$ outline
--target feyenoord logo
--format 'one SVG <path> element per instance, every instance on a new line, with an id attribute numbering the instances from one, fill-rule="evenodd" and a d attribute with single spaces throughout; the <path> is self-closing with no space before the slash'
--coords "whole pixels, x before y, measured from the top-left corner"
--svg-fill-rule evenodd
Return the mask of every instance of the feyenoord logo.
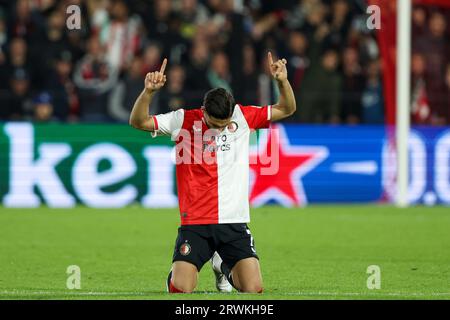
<path id="1" fill-rule="evenodd" d="M 191 246 L 187 243 L 183 243 L 180 248 L 179 251 L 181 255 L 186 256 L 191 252 Z"/>
<path id="2" fill-rule="evenodd" d="M 229 132 L 232 133 L 234 133 L 238 128 L 238 124 L 236 122 L 232 121 L 228 126 L 228 128 L 227 126 Z"/>

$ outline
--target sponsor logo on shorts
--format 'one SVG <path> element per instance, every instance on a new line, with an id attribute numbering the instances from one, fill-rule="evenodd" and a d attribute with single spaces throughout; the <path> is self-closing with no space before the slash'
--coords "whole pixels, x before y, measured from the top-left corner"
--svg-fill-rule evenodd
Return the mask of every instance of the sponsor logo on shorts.
<path id="1" fill-rule="evenodd" d="M 185 256 L 189 255 L 189 254 L 191 251 L 191 246 L 187 243 L 183 243 L 180 247 L 179 251 L 181 255 Z"/>

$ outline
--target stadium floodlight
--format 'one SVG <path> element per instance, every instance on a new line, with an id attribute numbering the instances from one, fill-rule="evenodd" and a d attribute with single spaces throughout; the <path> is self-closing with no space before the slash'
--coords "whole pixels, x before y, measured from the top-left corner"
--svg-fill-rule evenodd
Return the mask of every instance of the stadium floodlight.
<path id="1" fill-rule="evenodd" d="M 396 139 L 397 161 L 397 194 L 396 203 L 398 207 L 407 207 L 409 203 L 408 198 L 409 170 L 408 147 L 408 140 L 410 128 L 410 66 L 411 44 L 411 0 L 397 0 L 397 68 L 397 72 L 396 115 Z"/>

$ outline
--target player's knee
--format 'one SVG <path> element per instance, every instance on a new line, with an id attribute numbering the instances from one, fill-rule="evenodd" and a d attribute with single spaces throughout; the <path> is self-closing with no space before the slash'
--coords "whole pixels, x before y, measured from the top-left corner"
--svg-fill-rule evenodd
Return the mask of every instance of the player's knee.
<path id="1" fill-rule="evenodd" d="M 182 283 L 174 281 L 176 282 L 170 282 L 169 293 L 191 293 L 194 291 L 195 287 L 194 285 L 186 283 Z"/>
<path id="2" fill-rule="evenodd" d="M 178 261 L 173 264 L 171 274 L 171 285 L 175 288 L 178 293 L 192 293 L 197 285 L 197 275 L 198 277 L 197 269 L 195 266 L 189 263 L 181 261 Z"/>

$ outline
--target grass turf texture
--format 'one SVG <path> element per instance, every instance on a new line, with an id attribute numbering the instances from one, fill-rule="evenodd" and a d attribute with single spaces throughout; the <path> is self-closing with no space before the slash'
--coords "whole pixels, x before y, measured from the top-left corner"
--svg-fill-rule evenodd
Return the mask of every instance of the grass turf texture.
<path id="1" fill-rule="evenodd" d="M 188 295 L 170 295 L 165 292 L 165 281 L 169 270 L 178 224 L 177 210 L 130 208 L 118 210 L 102 210 L 82 208 L 60 210 L 43 208 L 26 210 L 0 208 L 0 299 L 450 299 L 450 209 L 445 207 L 399 209 L 381 206 L 313 206 L 303 209 L 287 209 L 276 207 L 265 207 L 252 210 L 252 221 L 250 225 L 261 260 L 265 291 L 264 295 L 220 294 L 215 291 L 214 277 L 209 265 L 205 265 L 201 272 L 196 293 Z M 381 290 L 370 290 L 365 286 L 368 276 L 366 272 L 368 265 L 379 265 L 381 269 Z M 68 265 L 78 265 L 81 269 L 81 290 L 67 290 L 66 285 Z"/>

